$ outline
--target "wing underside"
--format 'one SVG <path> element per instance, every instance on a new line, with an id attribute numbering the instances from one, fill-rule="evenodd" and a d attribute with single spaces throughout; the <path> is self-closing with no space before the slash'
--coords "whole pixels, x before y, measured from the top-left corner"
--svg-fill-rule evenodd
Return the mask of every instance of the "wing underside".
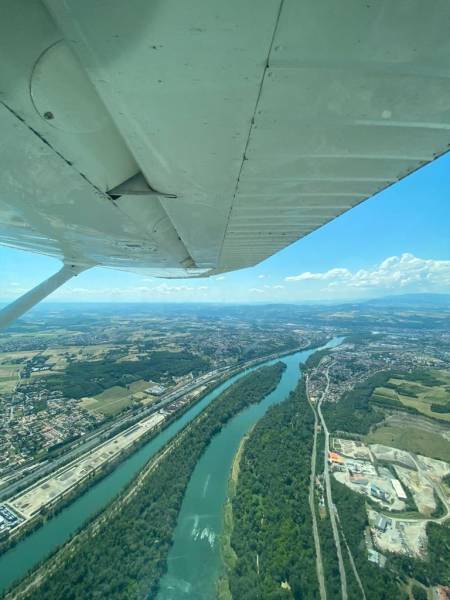
<path id="1" fill-rule="evenodd" d="M 171 276 L 198 276 L 254 265 L 444 153 L 450 144 L 450 5 L 443 1 L 399 0 L 395 2 L 255 0 L 192 0 L 92 2 L 88 0 L 4 0 L 0 22 L 0 132 L 0 243 L 56 256 L 82 266 L 99 265 Z"/>

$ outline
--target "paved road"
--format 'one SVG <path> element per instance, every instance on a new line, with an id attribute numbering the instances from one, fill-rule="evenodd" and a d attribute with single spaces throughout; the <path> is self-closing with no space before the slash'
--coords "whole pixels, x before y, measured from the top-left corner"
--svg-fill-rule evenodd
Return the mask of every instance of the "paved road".
<path id="1" fill-rule="evenodd" d="M 339 534 L 336 521 L 336 509 L 333 503 L 329 471 L 328 457 L 329 455 L 329 432 L 322 414 L 321 407 L 323 400 L 328 391 L 329 385 L 329 370 L 330 366 L 328 366 L 325 372 L 327 383 L 325 389 L 322 393 L 317 406 L 319 417 L 324 431 L 325 437 L 324 464 L 324 476 L 328 509 L 329 513 L 338 560 L 341 584 L 341 592 L 343 600 L 348 600 L 346 573 L 343 560 Z"/>
<path id="2" fill-rule="evenodd" d="M 314 433 L 312 454 L 311 463 L 310 486 L 309 491 L 309 504 L 312 517 L 313 527 L 313 532 L 316 556 L 316 568 L 319 585 L 320 595 L 321 600 L 327 600 L 326 590 L 322 558 L 315 506 L 315 500 L 314 495 L 316 472 L 316 456 L 317 436 L 318 418 L 317 413 L 309 398 L 308 387 L 308 375 L 306 375 L 306 392 L 307 398 L 314 415 Z"/>

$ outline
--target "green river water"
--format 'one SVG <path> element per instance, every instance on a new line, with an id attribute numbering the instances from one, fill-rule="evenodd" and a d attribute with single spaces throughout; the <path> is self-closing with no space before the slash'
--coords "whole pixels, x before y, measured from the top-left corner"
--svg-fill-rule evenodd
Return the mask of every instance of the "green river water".
<path id="1" fill-rule="evenodd" d="M 199 461 L 190 480 L 179 517 L 172 548 L 169 555 L 168 574 L 163 578 L 158 600 L 188 598 L 197 600 L 214 598 L 215 587 L 221 567 L 218 538 L 222 530 L 222 512 L 232 460 L 242 437 L 270 406 L 285 399 L 295 387 L 300 376 L 299 365 L 316 350 L 308 350 L 264 363 L 269 364 L 282 360 L 287 366 L 276 389 L 261 402 L 248 408 L 237 415 L 216 435 Z M 178 419 L 125 460 L 103 479 L 89 489 L 43 526 L 0 557 L 0 593 L 25 574 L 62 544 L 90 518 L 106 506 L 129 483 L 156 452 L 225 389 L 248 372 L 264 365 L 258 366 L 233 376 L 215 389 Z M 326 347 L 333 347 L 340 343 L 341 339 L 335 338 Z"/>
<path id="2" fill-rule="evenodd" d="M 276 389 L 259 403 L 251 406 L 239 413 L 215 436 L 198 462 L 188 485 L 179 516 L 174 536 L 174 542 L 168 557 L 168 571 L 161 581 L 161 585 L 157 600 L 211 600 L 215 599 L 218 579 L 223 569 L 220 550 L 220 539 L 223 529 L 223 510 L 227 495 L 228 482 L 233 460 L 242 438 L 263 415 L 269 407 L 284 400 L 297 385 L 301 373 L 299 366 L 316 350 L 307 350 L 265 363 L 269 364 L 282 360 L 287 366 Z M 332 347 L 341 342 L 339 337 L 327 343 L 327 347 Z"/>

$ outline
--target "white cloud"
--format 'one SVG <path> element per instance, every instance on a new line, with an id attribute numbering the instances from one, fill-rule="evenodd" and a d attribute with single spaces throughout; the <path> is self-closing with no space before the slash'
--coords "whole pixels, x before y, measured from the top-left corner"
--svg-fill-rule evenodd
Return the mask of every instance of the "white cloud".
<path id="1" fill-rule="evenodd" d="M 214 279 L 217 281 L 221 281 L 227 278 L 224 276 L 219 276 Z"/>
<path id="2" fill-rule="evenodd" d="M 335 268 L 328 271 L 320 273 L 313 273 L 308 271 L 294 276 L 289 276 L 285 278 L 285 281 L 291 282 L 292 281 L 321 280 L 328 280 L 338 278 L 345 278 L 351 276 L 351 272 L 347 269 L 343 268 Z"/>
<path id="3" fill-rule="evenodd" d="M 417 257 L 410 253 L 405 253 L 398 256 L 391 256 L 374 265 L 352 270 L 341 266 L 324 271 L 309 271 L 293 273 L 280 282 L 275 272 L 261 276 L 251 272 L 245 280 L 241 275 L 226 274 L 226 286 L 214 282 L 225 277 L 221 274 L 210 279 L 178 279 L 166 280 L 128 275 L 109 277 L 103 276 L 97 278 L 88 272 L 63 286 L 50 296 L 50 300 L 91 301 L 194 302 L 244 302 L 279 301 L 294 302 L 306 300 L 331 300 L 367 298 L 395 293 L 418 292 L 450 292 L 450 260 L 439 260 Z M 4 281 L 1 301 L 13 300 L 38 282 L 18 279 L 18 275 L 11 273 Z"/>
<path id="4" fill-rule="evenodd" d="M 386 259 L 371 269 L 361 269 L 357 271 L 351 271 L 345 268 L 336 268 L 323 272 L 307 272 L 284 278 L 287 282 L 310 281 L 328 281 L 328 288 L 345 288 L 362 289 L 378 288 L 388 290 L 411 288 L 419 290 L 432 290 L 437 288 L 441 289 L 450 286 L 450 260 L 439 260 L 419 258 L 410 253 L 404 253 L 400 256 L 392 256 Z"/>
<path id="5" fill-rule="evenodd" d="M 197 285 L 175 284 L 163 282 L 156 285 L 139 285 L 119 287 L 79 287 L 65 286 L 57 290 L 52 296 L 55 300 L 60 299 L 70 299 L 80 297 L 89 300 L 95 299 L 118 300 L 128 301 L 129 300 L 156 300 L 160 299 L 187 300 L 195 300 L 206 295 L 209 289 L 206 285 Z"/>
<path id="6" fill-rule="evenodd" d="M 251 288 L 248 290 L 250 293 L 257 294 L 270 294 L 270 291 L 275 290 L 280 290 L 285 289 L 285 285 L 265 285 L 261 288 Z"/>

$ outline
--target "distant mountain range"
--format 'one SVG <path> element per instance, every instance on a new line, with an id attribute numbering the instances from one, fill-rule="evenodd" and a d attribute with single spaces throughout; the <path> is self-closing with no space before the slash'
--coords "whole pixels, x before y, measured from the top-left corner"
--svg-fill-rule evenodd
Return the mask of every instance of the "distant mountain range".
<path id="1" fill-rule="evenodd" d="M 182 311 L 188 313 L 219 313 L 224 309 L 234 312 L 245 311 L 252 308 L 260 312 L 282 312 L 289 308 L 301 313 L 308 312 L 315 309 L 320 311 L 357 309 L 364 307 L 378 309 L 393 307 L 399 308 L 450 309 L 450 294 L 426 293 L 410 293 L 404 294 L 392 295 L 369 299 L 325 300 L 309 300 L 292 303 L 287 302 L 271 303 L 260 302 L 256 303 L 198 303 L 192 302 L 186 303 L 164 302 L 151 303 L 141 302 L 132 303 L 128 302 L 43 302 L 27 314 L 36 316 L 54 311 L 66 313 L 81 313 L 88 314 L 92 312 L 104 313 L 125 312 L 138 313 L 153 312 L 170 314 Z"/>
<path id="2" fill-rule="evenodd" d="M 392 295 L 360 302 L 357 304 L 367 304 L 381 306 L 409 306 L 440 307 L 450 307 L 450 294 L 428 293 L 408 293 L 410 294 Z"/>

